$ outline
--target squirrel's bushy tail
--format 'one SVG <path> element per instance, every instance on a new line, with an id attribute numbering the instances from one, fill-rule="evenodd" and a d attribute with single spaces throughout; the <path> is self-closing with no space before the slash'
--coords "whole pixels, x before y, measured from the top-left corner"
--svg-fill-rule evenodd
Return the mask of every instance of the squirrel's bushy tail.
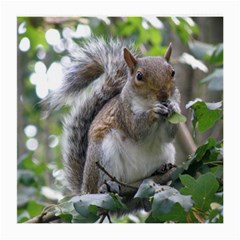
<path id="1" fill-rule="evenodd" d="M 124 45 L 118 40 L 109 39 L 111 40 L 107 41 L 101 38 L 93 38 L 85 42 L 81 47 L 79 46 L 75 51 L 70 54 L 71 62 L 68 66 L 64 68 L 64 77 L 60 88 L 49 94 L 46 99 L 43 100 L 43 104 L 45 105 L 47 110 L 47 114 L 53 110 L 61 107 L 64 105 L 68 105 L 72 106 L 73 103 L 83 91 L 88 86 L 96 80 L 98 80 L 100 76 L 104 74 L 109 86 L 114 82 L 117 88 L 122 86 L 117 86 L 116 84 L 120 85 L 122 84 L 118 79 L 120 75 L 126 76 L 127 72 L 127 67 L 124 60 L 122 51 L 123 47 L 127 47 L 131 49 L 133 47 Z"/>
<path id="2" fill-rule="evenodd" d="M 50 111 L 64 105 L 71 105 L 71 113 L 65 118 L 64 125 L 64 130 L 62 147 L 65 169 L 65 173 L 66 179 L 71 190 L 76 193 L 79 193 L 81 188 L 83 172 L 88 144 L 88 130 L 94 118 L 104 105 L 108 101 L 115 96 L 120 93 L 128 77 L 128 69 L 123 57 L 123 48 L 128 47 L 134 55 L 134 51 L 131 46 L 127 46 L 118 40 L 112 40 L 106 41 L 102 39 L 94 38 L 87 42 L 75 52 L 71 55 L 72 61 L 70 66 L 66 68 L 65 75 L 62 85 L 59 89 L 49 94 L 44 103 Z"/>

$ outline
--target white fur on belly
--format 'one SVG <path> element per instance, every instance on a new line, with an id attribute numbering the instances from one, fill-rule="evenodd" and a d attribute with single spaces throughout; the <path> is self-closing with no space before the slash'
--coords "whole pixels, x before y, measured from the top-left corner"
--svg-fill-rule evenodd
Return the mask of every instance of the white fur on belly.
<path id="1" fill-rule="evenodd" d="M 102 144 L 103 160 L 102 164 L 105 168 L 110 173 L 119 180 L 127 183 L 131 183 L 133 182 L 149 176 L 155 172 L 162 164 L 167 163 L 175 163 L 175 149 L 172 143 L 164 143 L 157 137 L 159 129 L 151 132 L 154 132 L 147 137 L 147 138 L 140 142 L 136 142 L 133 140 L 125 137 L 121 131 L 117 130 L 113 130 L 108 134 L 106 135 L 104 139 Z"/>

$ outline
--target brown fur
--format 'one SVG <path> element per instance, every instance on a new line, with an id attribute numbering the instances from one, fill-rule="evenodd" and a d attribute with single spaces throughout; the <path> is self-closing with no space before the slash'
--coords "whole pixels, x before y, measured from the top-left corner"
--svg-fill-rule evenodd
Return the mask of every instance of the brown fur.
<path id="1" fill-rule="evenodd" d="M 116 118 L 116 111 L 119 109 L 117 108 L 119 95 L 118 96 L 114 98 L 106 104 L 103 110 L 99 112 L 99 113 L 94 120 L 90 128 L 89 133 L 89 140 L 92 141 L 98 141 L 102 140 L 107 133 L 112 129 L 117 128 L 119 127 Z"/>
<path id="2" fill-rule="evenodd" d="M 171 75 L 173 70 L 171 66 L 163 59 L 159 57 L 158 58 L 154 57 L 146 57 L 138 60 L 137 68 L 135 71 L 135 75 L 139 70 L 143 75 L 143 80 L 141 81 L 137 80 L 136 77 L 132 83 L 133 88 L 137 91 L 139 95 L 143 96 L 145 98 L 151 98 L 157 101 L 166 101 L 172 94 L 174 87 L 174 81 Z"/>
<path id="3" fill-rule="evenodd" d="M 124 135 L 120 138 L 124 141 L 128 138 L 138 141 L 144 138 L 147 136 L 154 122 L 159 121 L 159 114 L 155 112 L 155 105 L 150 106 L 147 111 L 137 115 L 132 110 L 132 99 L 135 97 L 139 97 L 150 100 L 150 102 L 165 102 L 174 94 L 174 79 L 172 76 L 173 69 L 166 60 L 160 57 L 148 57 L 136 59 L 125 49 L 123 54 L 126 54 L 125 59 L 132 73 L 120 94 L 113 98 L 102 108 L 93 121 L 90 127 L 88 136 L 89 146 L 87 154 L 87 159 L 84 171 L 83 180 L 82 192 L 87 193 L 96 193 L 99 187 L 103 184 L 103 180 L 107 176 L 101 177 L 99 176 L 104 174 L 96 167 L 96 161 L 100 162 L 104 165 L 104 159 L 102 159 L 102 143 L 107 134 L 114 130 L 120 130 Z M 143 79 L 139 81 L 136 77 L 138 70 L 143 74 Z M 170 126 L 167 130 L 171 139 L 170 133 L 175 131 L 175 127 Z"/>
<path id="4" fill-rule="evenodd" d="M 147 57 L 141 58 L 129 45 L 130 51 L 124 47 L 123 43 L 111 40 L 107 42 L 102 39 L 97 38 L 89 41 L 74 54 L 72 63 L 66 72 L 65 79 L 61 88 L 49 96 L 45 101 L 49 106 L 50 110 L 66 105 L 70 104 L 72 107 L 70 115 L 65 119 L 63 142 L 63 153 L 65 169 L 65 176 L 68 183 L 68 187 L 75 193 L 96 193 L 105 180 L 109 180 L 104 173 L 100 171 L 96 165 L 96 161 L 100 161 L 103 166 L 107 168 L 106 164 L 112 165 L 112 158 L 116 156 L 110 156 L 107 161 L 103 156 L 102 144 L 107 134 L 112 131 L 117 130 L 122 133 L 120 140 L 124 141 L 129 140 L 135 142 L 141 141 L 147 137 L 152 137 L 152 126 L 160 125 L 164 133 L 158 132 L 163 136 L 153 136 L 153 141 L 157 138 L 163 138 L 163 143 L 167 144 L 172 141 L 175 134 L 175 127 L 170 124 L 166 123 L 164 113 L 165 109 L 158 104 L 169 100 L 172 95 L 176 95 L 172 73 L 173 69 L 169 63 L 171 52 L 171 44 L 169 47 L 164 58 L 158 57 Z M 147 100 L 148 104 L 138 111 L 133 112 L 134 104 L 133 99 Z M 91 83 L 97 83 L 93 86 L 93 90 L 85 100 L 81 102 L 80 96 Z M 135 77 L 138 70 L 144 75 L 141 82 Z M 178 96 L 172 100 L 176 110 L 180 109 L 178 108 Z M 136 167 L 144 165 L 138 165 L 138 162 L 133 161 Z M 127 176 L 133 176 L 131 171 Z M 111 145 L 111 140 L 106 143 Z M 123 161 L 127 160 L 127 156 Z M 111 154 L 111 147 L 109 151 Z M 111 172 L 111 165 L 109 171 Z"/>

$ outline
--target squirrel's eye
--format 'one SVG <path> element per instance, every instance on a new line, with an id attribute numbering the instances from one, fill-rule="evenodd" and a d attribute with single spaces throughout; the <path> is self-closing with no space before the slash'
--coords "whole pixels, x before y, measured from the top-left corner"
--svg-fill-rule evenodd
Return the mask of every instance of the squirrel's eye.
<path id="1" fill-rule="evenodd" d="M 139 70 L 136 75 L 137 80 L 141 81 L 142 79 L 143 81 L 143 75 Z"/>
<path id="2" fill-rule="evenodd" d="M 175 75 L 175 70 L 172 70 L 172 72 L 171 76 L 174 77 Z"/>

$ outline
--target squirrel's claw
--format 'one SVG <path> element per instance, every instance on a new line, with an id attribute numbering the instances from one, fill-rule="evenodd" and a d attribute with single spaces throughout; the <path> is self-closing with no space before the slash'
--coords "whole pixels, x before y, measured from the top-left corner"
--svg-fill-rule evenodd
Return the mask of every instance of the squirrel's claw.
<path id="1" fill-rule="evenodd" d="M 169 111 L 168 113 L 169 117 L 172 113 L 177 112 L 175 113 L 180 113 L 180 109 L 178 104 L 174 101 L 170 101 L 172 102 L 169 102 L 168 107 L 168 111 Z"/>
<path id="2" fill-rule="evenodd" d="M 167 172 L 172 168 L 175 166 L 171 163 L 165 163 L 167 164 L 162 164 L 158 170 L 157 169 L 157 173 L 162 174 L 166 173 Z"/>
<path id="3" fill-rule="evenodd" d="M 120 185 L 116 182 L 109 180 L 110 181 L 105 181 L 105 183 L 101 185 L 98 192 L 103 194 L 104 193 L 110 193 L 108 192 L 114 193 L 118 193 L 119 195 L 120 191 Z"/>
<path id="4" fill-rule="evenodd" d="M 156 117 L 159 117 L 159 115 L 167 116 L 169 112 L 168 106 L 165 106 L 165 105 L 161 103 L 158 103 L 154 105 L 153 110 L 156 115 Z"/>

